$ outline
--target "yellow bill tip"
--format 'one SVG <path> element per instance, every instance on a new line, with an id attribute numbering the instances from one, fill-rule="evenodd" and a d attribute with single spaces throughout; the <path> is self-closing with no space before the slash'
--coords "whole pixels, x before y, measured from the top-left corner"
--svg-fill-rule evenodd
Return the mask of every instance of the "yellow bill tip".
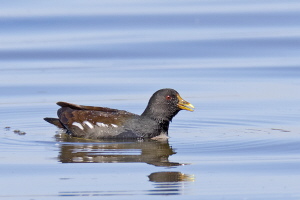
<path id="1" fill-rule="evenodd" d="M 190 103 L 181 98 L 179 94 L 177 96 L 179 102 L 178 102 L 177 106 L 181 109 L 183 110 L 194 111 L 194 109 L 195 107 Z"/>

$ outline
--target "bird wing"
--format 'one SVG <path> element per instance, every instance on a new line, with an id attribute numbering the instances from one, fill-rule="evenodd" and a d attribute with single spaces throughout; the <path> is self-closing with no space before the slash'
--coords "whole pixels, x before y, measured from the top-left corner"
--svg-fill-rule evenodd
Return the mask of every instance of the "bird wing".
<path id="1" fill-rule="evenodd" d="M 101 107 L 87 106 L 74 104 L 66 102 L 57 102 L 57 106 L 58 105 L 62 107 L 67 107 L 77 110 L 90 110 L 95 111 L 112 112 L 118 112 L 121 110 L 104 107 Z M 130 112 L 124 111 L 128 113 Z"/>
<path id="2" fill-rule="evenodd" d="M 126 121 L 137 116 L 137 115 L 126 111 L 102 107 L 83 106 L 64 102 L 58 102 L 57 104 L 63 107 L 58 110 L 58 114 L 59 120 L 64 126 L 68 130 L 75 136 L 80 137 L 91 137 L 88 135 L 93 135 L 101 137 L 113 136 L 118 134 L 123 131 L 123 126 Z"/>

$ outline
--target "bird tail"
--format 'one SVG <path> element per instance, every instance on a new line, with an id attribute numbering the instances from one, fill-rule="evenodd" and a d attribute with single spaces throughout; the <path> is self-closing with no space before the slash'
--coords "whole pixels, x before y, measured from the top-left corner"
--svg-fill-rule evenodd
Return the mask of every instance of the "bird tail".
<path id="1" fill-rule="evenodd" d="M 44 117 L 44 120 L 51 124 L 52 124 L 58 127 L 59 128 L 65 128 L 62 124 L 58 118 L 50 118 L 46 117 L 45 119 Z"/>

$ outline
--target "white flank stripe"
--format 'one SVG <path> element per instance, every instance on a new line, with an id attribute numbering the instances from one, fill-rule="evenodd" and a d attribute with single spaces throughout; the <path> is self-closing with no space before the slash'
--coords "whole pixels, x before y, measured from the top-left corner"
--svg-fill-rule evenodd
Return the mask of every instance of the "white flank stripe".
<path id="1" fill-rule="evenodd" d="M 96 125 L 102 127 L 108 127 L 108 125 L 100 122 L 97 122 Z"/>
<path id="2" fill-rule="evenodd" d="M 111 124 L 112 126 L 116 128 L 117 127 L 119 127 L 117 125 L 113 124 Z"/>
<path id="3" fill-rule="evenodd" d="M 89 128 L 93 129 L 94 127 L 90 122 L 86 121 L 82 122 L 87 125 L 88 127 L 89 125 Z"/>
<path id="4" fill-rule="evenodd" d="M 84 129 L 82 125 L 81 124 L 77 122 L 73 122 L 72 124 L 73 126 L 77 126 L 79 128 L 83 130 Z"/>

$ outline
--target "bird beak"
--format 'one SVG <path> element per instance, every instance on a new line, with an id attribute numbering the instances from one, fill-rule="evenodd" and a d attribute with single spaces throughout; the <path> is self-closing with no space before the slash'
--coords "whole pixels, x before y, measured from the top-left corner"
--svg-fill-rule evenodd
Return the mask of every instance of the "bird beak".
<path id="1" fill-rule="evenodd" d="M 194 109 L 195 107 L 190 103 L 181 98 L 179 94 L 177 96 L 179 102 L 178 102 L 177 106 L 181 109 L 190 111 L 194 111 Z"/>

